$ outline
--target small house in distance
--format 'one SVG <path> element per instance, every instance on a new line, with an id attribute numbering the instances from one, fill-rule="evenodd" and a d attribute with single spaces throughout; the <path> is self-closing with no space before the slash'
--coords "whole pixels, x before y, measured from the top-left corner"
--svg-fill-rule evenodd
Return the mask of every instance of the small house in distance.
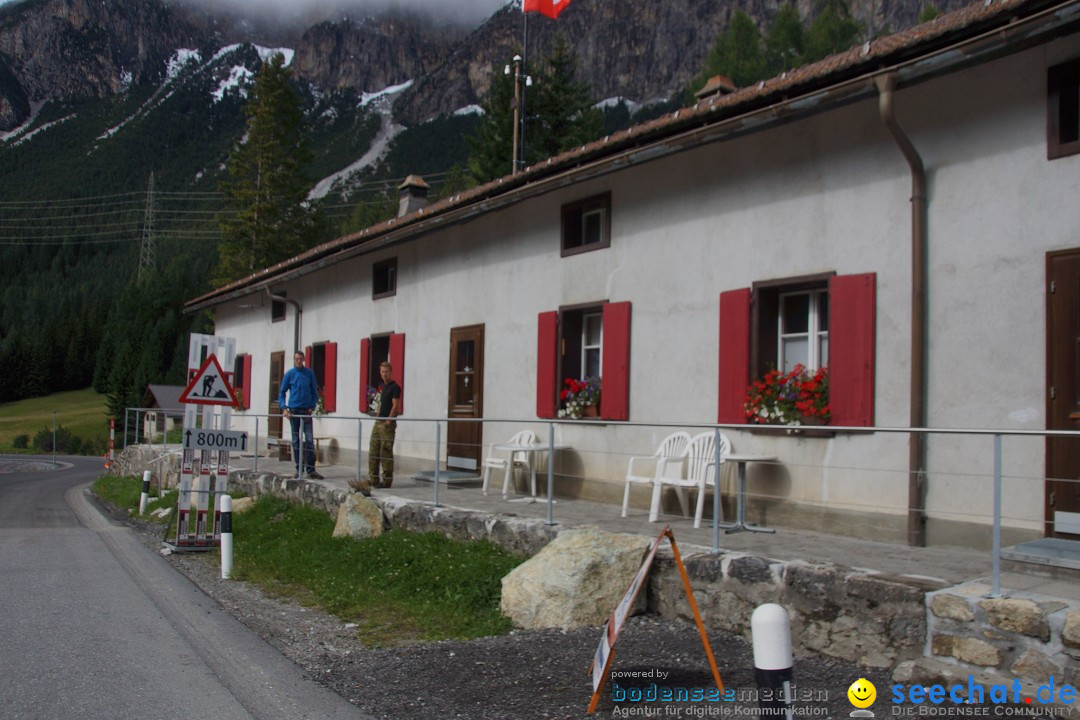
<path id="1" fill-rule="evenodd" d="M 141 407 L 151 410 L 142 417 L 142 437 L 151 440 L 159 438 L 170 431 L 175 427 L 179 427 L 183 424 L 184 406 L 178 399 L 184 390 L 184 386 L 175 386 L 155 384 L 150 384 L 144 393 Z"/>

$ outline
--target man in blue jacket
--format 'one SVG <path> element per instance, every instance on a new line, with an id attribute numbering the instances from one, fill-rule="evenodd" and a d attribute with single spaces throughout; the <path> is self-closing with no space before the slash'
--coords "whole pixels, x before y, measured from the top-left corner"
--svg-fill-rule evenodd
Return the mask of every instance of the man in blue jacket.
<path id="1" fill-rule="evenodd" d="M 301 477 L 300 440 L 299 436 L 301 423 L 303 423 L 304 445 L 304 456 L 303 469 L 306 469 L 306 477 L 312 479 L 322 479 L 321 475 L 315 471 L 315 456 L 312 415 L 318 403 L 318 391 L 315 373 L 311 369 L 304 366 L 305 358 L 303 353 L 297 351 L 294 355 L 294 367 L 286 372 L 281 382 L 278 399 L 279 406 L 283 409 L 283 416 L 290 420 L 292 435 L 292 456 L 296 464 L 297 477 Z"/>

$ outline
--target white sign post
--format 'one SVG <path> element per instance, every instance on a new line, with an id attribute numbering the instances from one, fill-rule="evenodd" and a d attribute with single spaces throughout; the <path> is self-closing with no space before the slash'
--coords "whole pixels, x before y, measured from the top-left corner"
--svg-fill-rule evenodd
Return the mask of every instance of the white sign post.
<path id="1" fill-rule="evenodd" d="M 231 409 L 236 401 L 232 385 L 233 373 L 224 370 L 234 366 L 236 351 L 236 339 L 192 333 L 189 345 L 188 384 L 180 398 L 185 404 L 183 431 L 183 455 L 177 516 L 178 524 L 175 543 L 165 543 L 175 550 L 208 550 L 220 543 L 220 498 L 227 490 L 229 451 L 247 449 L 247 433 L 228 430 L 231 418 Z M 196 513 L 196 525 L 194 537 L 190 531 L 190 512 L 194 505 Z M 208 526 L 211 496 L 215 499 L 212 527 Z M 217 463 L 212 462 L 212 452 L 217 452 Z M 202 422 L 198 423 L 200 405 Z"/>

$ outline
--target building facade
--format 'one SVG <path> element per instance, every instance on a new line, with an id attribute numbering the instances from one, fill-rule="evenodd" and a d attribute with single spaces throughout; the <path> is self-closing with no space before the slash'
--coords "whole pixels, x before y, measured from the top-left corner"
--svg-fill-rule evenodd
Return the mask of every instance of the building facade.
<path id="1" fill-rule="evenodd" d="M 970 433 L 909 434 L 907 428 L 1007 430 L 1003 440 L 1004 522 L 1009 538 L 1080 534 L 1080 458 L 1071 439 L 1047 439 L 1039 430 L 1080 428 L 1080 350 L 1080 6 L 1077 2 L 985 2 L 731 94 L 709 97 L 688 108 L 323 246 L 189 302 L 188 309 L 214 308 L 217 333 L 238 339 L 237 373 L 251 409 L 233 422 L 252 426 L 255 415 L 277 412 L 272 400 L 294 346 L 306 348 L 322 384 L 326 409 L 316 434 L 333 437 L 349 459 L 379 360 L 389 357 L 404 388 L 405 419 L 398 431 L 398 455 L 430 466 L 435 456 L 434 419 L 479 417 L 528 423 L 458 423 L 443 432 L 439 455 L 465 467 L 481 457 L 481 447 L 530 426 L 545 438 L 564 377 L 602 376 L 599 418 L 557 425 L 558 439 L 572 448 L 559 458 L 557 492 L 618 502 L 629 455 L 650 455 L 674 423 L 700 429 L 721 422 L 736 451 L 776 454 L 783 465 L 756 478 L 751 513 L 777 524 L 916 542 L 987 542 L 992 513 L 993 437 Z M 770 368 L 796 364 L 830 368 L 831 425 L 786 432 L 745 425 L 746 388 Z M 423 192 L 407 181 L 402 193 Z"/>

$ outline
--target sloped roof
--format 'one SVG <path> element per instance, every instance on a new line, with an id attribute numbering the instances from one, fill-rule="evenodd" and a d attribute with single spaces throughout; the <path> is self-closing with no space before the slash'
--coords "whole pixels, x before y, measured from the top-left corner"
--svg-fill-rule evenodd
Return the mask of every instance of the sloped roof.
<path id="1" fill-rule="evenodd" d="M 148 408 L 159 408 L 163 410 L 180 412 L 184 411 L 184 405 L 180 403 L 179 398 L 185 388 L 181 386 L 174 386 L 154 384 L 149 384 L 143 399 L 143 407 Z"/>
<path id="2" fill-rule="evenodd" d="M 875 94 L 873 77 L 894 72 L 899 87 L 1013 52 L 1057 34 L 1076 32 L 1080 24 L 1080 0 L 983 0 L 896 34 L 885 36 L 726 95 L 707 97 L 694 105 L 616 133 L 548 159 L 519 172 L 445 198 L 415 212 L 336 239 L 189 301 L 185 309 L 192 311 L 240 297 L 350 257 L 414 239 L 432 231 L 567 185 L 711 142 L 760 129 Z"/>

